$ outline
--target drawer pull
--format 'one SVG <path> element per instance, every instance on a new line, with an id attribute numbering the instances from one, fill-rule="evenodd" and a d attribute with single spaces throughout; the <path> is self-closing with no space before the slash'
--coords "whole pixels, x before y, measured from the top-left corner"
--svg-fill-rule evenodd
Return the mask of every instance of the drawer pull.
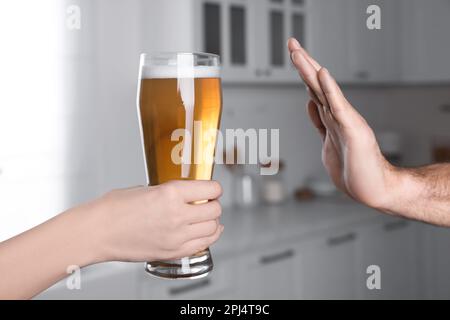
<path id="1" fill-rule="evenodd" d="M 295 254 L 294 250 L 290 249 L 285 251 L 271 255 L 261 257 L 260 259 L 260 263 L 265 265 L 275 263 L 280 261 L 285 260 L 292 258 Z"/>
<path id="2" fill-rule="evenodd" d="M 386 231 L 393 231 L 407 227 L 410 224 L 406 221 L 403 220 L 399 221 L 391 222 L 384 224 L 383 229 Z"/>
<path id="3" fill-rule="evenodd" d="M 356 238 L 356 234 L 353 232 L 340 236 L 329 238 L 327 241 L 328 246 L 337 246 L 354 241 Z"/>
<path id="4" fill-rule="evenodd" d="M 264 74 L 263 70 L 257 69 L 255 71 L 255 75 L 258 77 L 260 77 L 264 75 Z"/>
<path id="5" fill-rule="evenodd" d="M 169 294 L 172 295 L 177 295 L 196 290 L 201 289 L 210 285 L 211 283 L 210 279 L 204 279 L 204 280 L 183 286 L 171 288 L 169 290 Z"/>
<path id="6" fill-rule="evenodd" d="M 368 80 L 370 77 L 370 73 L 367 71 L 358 71 L 357 73 L 356 71 L 356 75 L 355 73 L 357 79 L 362 80 Z"/>

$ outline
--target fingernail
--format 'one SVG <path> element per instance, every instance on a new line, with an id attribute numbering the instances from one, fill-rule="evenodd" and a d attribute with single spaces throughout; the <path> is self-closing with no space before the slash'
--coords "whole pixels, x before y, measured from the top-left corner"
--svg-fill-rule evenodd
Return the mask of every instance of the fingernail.
<path id="1" fill-rule="evenodd" d="M 299 41 L 295 38 L 291 38 L 293 41 L 295 46 L 299 48 L 299 49 L 302 48 L 302 47 Z"/>
<path id="2" fill-rule="evenodd" d="M 287 43 L 288 48 L 290 43 L 297 49 L 301 49 L 301 45 L 297 39 L 292 37 L 290 38 L 289 38 L 287 42 Z"/>
<path id="3" fill-rule="evenodd" d="M 221 229 L 221 231 L 222 233 L 224 229 L 224 225 L 220 225 Z"/>

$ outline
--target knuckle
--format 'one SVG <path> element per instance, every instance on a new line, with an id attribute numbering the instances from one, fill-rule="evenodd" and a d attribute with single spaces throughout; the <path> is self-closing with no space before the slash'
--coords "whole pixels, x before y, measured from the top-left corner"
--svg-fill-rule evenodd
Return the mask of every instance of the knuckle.
<path id="1" fill-rule="evenodd" d="M 212 221 L 208 223 L 206 230 L 206 232 L 208 236 L 212 235 L 216 232 L 218 225 L 217 221 Z"/>
<path id="2" fill-rule="evenodd" d="M 222 213 L 222 207 L 219 201 L 213 201 L 212 203 L 211 201 L 212 213 L 214 217 L 216 217 L 220 216 Z"/>
<path id="3" fill-rule="evenodd" d="M 178 186 L 176 183 L 177 182 L 169 182 L 161 187 L 161 191 L 163 196 L 166 200 L 173 200 L 177 198 L 179 193 Z"/>
<path id="4" fill-rule="evenodd" d="M 223 191 L 223 189 L 220 183 L 216 181 L 212 181 L 213 185 L 213 187 L 215 191 L 219 196 L 222 195 Z"/>

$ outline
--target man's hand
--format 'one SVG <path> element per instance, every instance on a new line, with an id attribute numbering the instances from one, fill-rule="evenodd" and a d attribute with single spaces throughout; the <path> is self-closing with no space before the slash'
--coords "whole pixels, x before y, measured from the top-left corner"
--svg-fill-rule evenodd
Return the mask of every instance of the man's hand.
<path id="1" fill-rule="evenodd" d="M 397 179 L 396 169 L 387 162 L 381 153 L 374 134 L 372 130 L 364 119 L 352 106 L 346 99 L 336 82 L 325 68 L 321 67 L 300 45 L 295 39 L 289 39 L 288 46 L 293 63 L 299 72 L 307 87 L 311 99 L 307 105 L 308 112 L 312 122 L 317 129 L 323 141 L 322 160 L 326 169 L 336 186 L 356 200 L 375 208 L 382 210 L 389 210 L 390 199 L 393 195 L 391 186 Z"/>
<path id="2" fill-rule="evenodd" d="M 308 112 L 312 122 L 317 129 L 323 141 L 322 160 L 330 176 L 337 187 L 359 202 L 388 213 L 400 215 L 404 217 L 443 226 L 450 226 L 450 164 L 440 164 L 424 167 L 407 169 L 394 167 L 383 157 L 373 132 L 365 120 L 352 106 L 345 97 L 336 82 L 325 68 L 321 67 L 300 45 L 295 39 L 289 39 L 288 48 L 291 54 L 292 61 L 306 85 L 311 99 L 307 105 Z"/>

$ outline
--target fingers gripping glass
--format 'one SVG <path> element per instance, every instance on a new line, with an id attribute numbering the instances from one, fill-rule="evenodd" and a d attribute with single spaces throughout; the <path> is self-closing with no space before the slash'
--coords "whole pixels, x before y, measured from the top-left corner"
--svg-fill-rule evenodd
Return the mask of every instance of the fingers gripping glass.
<path id="1" fill-rule="evenodd" d="M 221 114 L 222 100 L 219 57 L 211 54 L 195 53 L 161 53 L 159 54 L 142 54 L 140 65 L 140 80 L 138 96 L 138 113 L 140 117 L 140 126 L 145 158 L 148 183 L 152 185 L 157 185 L 172 180 L 211 180 L 214 164 L 214 153 Z M 176 260 L 147 262 L 146 271 L 158 277 L 175 279 L 180 278 L 196 278 L 205 276 L 214 268 L 209 249 L 206 249 L 192 256 Z"/>

